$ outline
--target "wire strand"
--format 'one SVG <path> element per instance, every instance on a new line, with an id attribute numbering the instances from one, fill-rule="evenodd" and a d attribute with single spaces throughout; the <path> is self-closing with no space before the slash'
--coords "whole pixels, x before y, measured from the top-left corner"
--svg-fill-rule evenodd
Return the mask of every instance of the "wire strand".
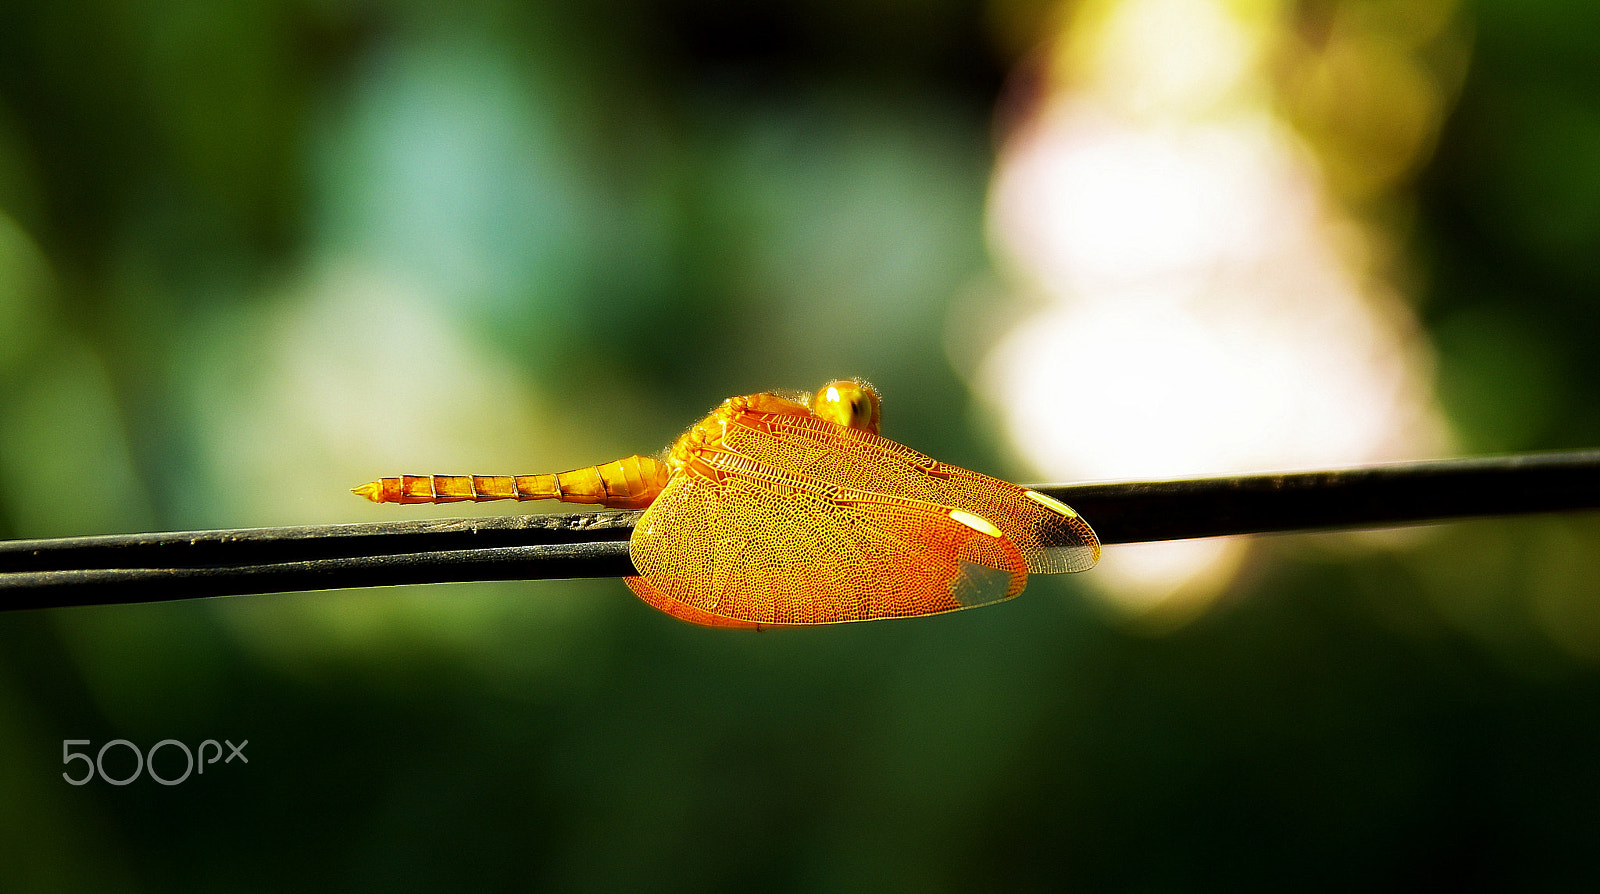
<path id="1" fill-rule="evenodd" d="M 635 574 L 626 543 L 641 512 L 627 511 L 102 536 L 0 542 L 0 610 L 136 603 L 214 596 L 420 583 L 607 577 Z M 1089 521 L 1105 544 L 1426 523 L 1458 518 L 1600 508 L 1600 449 L 1394 464 L 1317 471 L 1155 481 L 1098 483 L 1034 488 L 1070 505 Z"/>

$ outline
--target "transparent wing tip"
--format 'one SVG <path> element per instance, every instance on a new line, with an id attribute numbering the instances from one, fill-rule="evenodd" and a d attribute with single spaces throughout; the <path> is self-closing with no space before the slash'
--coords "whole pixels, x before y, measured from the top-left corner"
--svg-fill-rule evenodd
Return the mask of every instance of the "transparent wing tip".
<path id="1" fill-rule="evenodd" d="M 1048 546 L 1032 551 L 1027 555 L 1030 573 L 1069 573 L 1089 570 L 1097 564 L 1100 556 L 1100 545 L 1096 542 L 1091 544 L 1084 544 L 1060 546 Z"/>
<path id="2" fill-rule="evenodd" d="M 1069 506 L 1041 492 L 1028 490 L 1024 493 L 1028 499 L 1050 511 L 1052 515 L 1036 529 L 1040 542 L 1038 547 L 1027 552 L 1030 573 L 1064 573 L 1085 571 L 1095 566 L 1100 558 L 1100 544 L 1091 526 Z"/>
<path id="3" fill-rule="evenodd" d="M 949 589 L 951 598 L 964 609 L 1002 601 L 1016 594 L 1012 591 L 1013 573 L 963 559 L 960 563 L 960 571 L 951 581 Z M 1020 592 L 1021 586 L 1015 591 Z"/>

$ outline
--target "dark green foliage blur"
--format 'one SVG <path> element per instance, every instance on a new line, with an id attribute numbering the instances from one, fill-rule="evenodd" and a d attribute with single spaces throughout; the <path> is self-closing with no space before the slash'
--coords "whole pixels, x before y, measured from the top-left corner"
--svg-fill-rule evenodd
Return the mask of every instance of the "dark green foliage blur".
<path id="1" fill-rule="evenodd" d="M 1305 889 L 1588 890 L 1600 885 L 1600 519 L 1583 515 L 1466 522 L 1382 551 L 1316 537 L 1269 538 L 1217 607 L 1173 631 L 1128 622 L 1088 597 L 1080 580 L 1038 580 L 1010 604 L 930 619 L 751 635 L 693 628 L 652 612 L 615 581 L 435 586 L 0 614 L 0 890 L 808 890 Z M 723 396 L 861 373 L 883 388 L 894 436 L 941 458 L 989 470 L 1000 450 L 970 423 L 965 388 L 944 354 L 946 305 L 991 281 L 982 217 L 1001 95 L 1021 51 L 996 35 L 996 11 L 1028 3 L 669 0 L 438 5 L 381 1 L 7 3 L 0 16 L 0 537 L 28 537 L 397 518 L 344 492 L 383 473 L 548 471 L 656 449 Z M 1440 400 L 1472 453 L 1600 444 L 1600 65 L 1600 8 L 1588 0 L 1475 0 L 1471 68 L 1410 215 L 1419 311 L 1438 350 Z M 245 756 L 174 785 L 63 781 L 62 740 L 247 742 Z M 105 768 L 131 773 L 131 755 L 111 750 Z M 170 747 L 158 756 L 168 778 L 183 768 Z"/>

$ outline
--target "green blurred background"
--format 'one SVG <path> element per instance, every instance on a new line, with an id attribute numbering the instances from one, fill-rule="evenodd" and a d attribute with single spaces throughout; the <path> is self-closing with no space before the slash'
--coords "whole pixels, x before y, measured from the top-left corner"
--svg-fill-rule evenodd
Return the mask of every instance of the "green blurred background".
<path id="1" fill-rule="evenodd" d="M 749 635 L 698 629 L 652 612 L 615 581 L 432 586 L 0 614 L 0 890 L 438 890 L 467 880 L 484 889 L 906 890 L 1352 888 L 1572 890 L 1600 886 L 1600 519 L 1576 515 L 1459 523 L 1381 550 L 1325 536 L 1265 538 L 1219 602 L 1184 623 L 1146 623 L 1086 596 L 1081 580 L 1039 580 L 1005 606 L 921 620 Z M 20 538 L 399 518 L 347 494 L 354 483 L 401 472 L 521 473 L 569 468 L 661 447 L 723 396 L 865 374 L 886 393 L 886 433 L 951 462 L 1016 477 L 946 349 L 949 308 L 993 280 L 984 208 L 1003 128 L 1028 90 L 1029 54 L 1057 28 L 1063 7 L 1019 0 L 465 2 L 102 2 L 0 5 L 0 537 Z M 1600 65 L 1600 7 L 1586 0 L 1476 0 L 1454 11 L 1466 68 L 1434 152 L 1396 200 L 1352 205 L 1402 249 L 1410 301 L 1436 351 L 1438 396 L 1464 451 L 1481 452 L 1600 445 Z M 248 739 L 247 757 L 172 786 L 64 783 L 60 741 Z M 1400 1 L 1324 0 L 1282 6 L 1285 31 L 1311 33 L 1334 13 L 1402 18 Z"/>

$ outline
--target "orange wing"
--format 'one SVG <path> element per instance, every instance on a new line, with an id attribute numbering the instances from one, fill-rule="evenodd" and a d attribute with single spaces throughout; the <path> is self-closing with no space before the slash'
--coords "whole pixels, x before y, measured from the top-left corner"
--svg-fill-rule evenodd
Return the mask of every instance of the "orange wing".
<path id="1" fill-rule="evenodd" d="M 1027 564 L 1015 545 L 981 517 L 928 502 L 846 488 L 765 466 L 728 453 L 708 452 L 700 457 L 713 475 L 687 469 L 675 476 L 640 520 L 629 549 L 641 576 L 625 578 L 629 587 L 650 605 L 688 621 L 716 626 L 747 627 L 833 623 L 946 612 L 1003 600 L 1022 591 Z"/>
<path id="2" fill-rule="evenodd" d="M 830 482 L 849 489 L 893 496 L 961 509 L 986 519 L 1001 530 L 1024 555 L 1030 573 L 1080 572 L 1096 565 L 1101 549 L 1091 526 L 1067 506 L 1043 494 L 1010 483 L 938 461 L 905 446 L 863 430 L 841 426 L 813 416 L 779 415 L 748 412 L 732 418 L 723 435 L 723 447 L 758 463 L 814 480 Z"/>

